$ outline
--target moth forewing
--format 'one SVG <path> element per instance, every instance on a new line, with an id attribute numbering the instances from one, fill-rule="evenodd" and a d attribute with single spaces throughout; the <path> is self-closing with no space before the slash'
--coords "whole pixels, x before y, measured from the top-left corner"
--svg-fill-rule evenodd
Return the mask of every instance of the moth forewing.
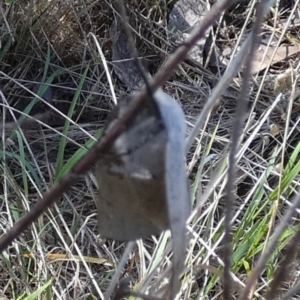
<path id="1" fill-rule="evenodd" d="M 169 224 L 168 220 L 165 177 L 165 157 L 167 142 L 167 134 L 156 109 L 152 111 L 150 107 L 145 107 L 143 111 L 139 114 L 133 123 L 114 143 L 108 155 L 101 156 L 97 163 L 96 170 L 96 176 L 98 184 L 98 197 L 97 206 L 99 231 L 102 237 L 107 238 L 124 241 L 129 241 L 141 238 L 147 238 L 153 235 L 158 234 L 167 229 Z M 116 113 L 117 117 L 125 113 L 128 108 L 128 103 L 119 102 Z M 109 130 L 109 123 L 106 130 Z"/>

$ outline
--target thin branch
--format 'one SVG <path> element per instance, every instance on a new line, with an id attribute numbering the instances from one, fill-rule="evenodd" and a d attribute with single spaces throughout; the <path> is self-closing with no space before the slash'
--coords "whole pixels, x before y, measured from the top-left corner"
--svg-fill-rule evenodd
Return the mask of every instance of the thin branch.
<path id="1" fill-rule="evenodd" d="M 223 259 L 224 263 L 224 286 L 223 297 L 225 300 L 232 299 L 232 294 L 231 290 L 232 286 L 231 270 L 232 248 L 231 242 L 232 240 L 232 218 L 235 194 L 234 195 L 235 183 L 235 174 L 236 170 L 237 154 L 240 143 L 243 125 L 245 119 L 250 90 L 251 74 L 252 64 L 256 50 L 260 43 L 260 36 L 261 28 L 265 15 L 266 10 L 262 2 L 258 4 L 256 19 L 253 25 L 252 34 L 252 43 L 250 44 L 249 53 L 246 62 L 243 75 L 243 82 L 239 96 L 237 100 L 236 117 L 233 126 L 233 130 L 231 140 L 231 149 L 229 155 L 229 160 L 227 176 L 228 176 L 226 191 L 227 196 L 226 198 L 225 231 L 223 243 L 224 243 L 224 251 L 223 249 L 224 257 Z"/>
<path id="2" fill-rule="evenodd" d="M 111 128 L 107 134 L 98 141 L 94 146 L 74 167 L 61 181 L 53 186 L 49 191 L 45 193 L 43 198 L 38 200 L 31 210 L 24 215 L 20 220 L 18 220 L 10 230 L 0 238 L 0 253 L 4 250 L 33 222 L 67 191 L 78 181 L 79 177 L 85 174 L 97 160 L 100 155 L 105 154 L 118 136 L 124 132 L 145 105 L 148 100 L 148 96 L 147 89 L 144 87 L 132 101 L 128 110 Z M 203 19 L 202 23 L 193 31 L 191 35 L 173 54 L 162 67 L 152 80 L 149 80 L 150 89 L 154 93 L 160 86 L 164 84 L 171 75 L 173 70 L 183 61 L 189 51 L 196 43 L 200 39 L 204 37 L 207 30 L 215 21 L 227 7 L 235 2 L 234 0 L 225 0 L 223 1 L 218 1 L 206 15 Z"/>
<path id="3" fill-rule="evenodd" d="M 285 284 L 292 269 L 292 265 L 297 254 L 299 250 L 298 246 L 300 241 L 300 229 L 299 227 L 296 233 L 291 240 L 285 249 L 285 255 L 278 268 L 274 275 L 274 277 L 270 285 L 269 290 L 266 295 L 265 298 L 267 300 L 277 299 L 279 290 L 281 288 L 283 284 Z"/>
<path id="4" fill-rule="evenodd" d="M 298 281 L 298 283 L 291 287 L 289 289 L 282 297 L 281 300 L 285 300 L 296 299 L 298 298 L 293 298 L 293 296 L 297 294 L 300 290 L 300 281 Z"/>

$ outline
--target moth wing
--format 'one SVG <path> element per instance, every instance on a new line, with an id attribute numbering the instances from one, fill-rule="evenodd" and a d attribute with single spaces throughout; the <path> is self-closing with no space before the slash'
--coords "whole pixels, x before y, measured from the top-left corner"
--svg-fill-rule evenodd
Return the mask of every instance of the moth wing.
<path id="1" fill-rule="evenodd" d="M 155 94 L 155 98 L 162 120 L 167 131 L 167 144 L 166 151 L 165 176 L 167 195 L 167 205 L 169 220 L 173 241 L 173 252 L 171 294 L 171 299 L 175 299 L 180 283 L 179 279 L 184 269 L 186 246 L 187 246 L 186 229 L 186 222 L 191 210 L 191 206 L 188 184 L 188 180 L 186 172 L 185 149 L 185 137 L 186 129 L 185 116 L 179 104 L 173 98 L 159 89 Z"/>

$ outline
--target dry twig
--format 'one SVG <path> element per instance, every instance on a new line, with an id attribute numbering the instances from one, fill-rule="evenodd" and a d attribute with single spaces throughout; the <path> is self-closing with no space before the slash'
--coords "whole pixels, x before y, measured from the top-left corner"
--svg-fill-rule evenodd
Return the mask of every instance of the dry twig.
<path id="1" fill-rule="evenodd" d="M 53 186 L 49 191 L 45 193 L 43 198 L 38 201 L 29 212 L 22 217 L 9 231 L 0 238 L 0 251 L 5 250 L 20 234 L 58 199 L 62 196 L 62 194 L 68 191 L 72 185 L 76 183 L 80 176 L 85 174 L 97 160 L 99 156 L 105 153 L 120 134 L 125 131 L 128 126 L 132 122 L 149 98 L 147 89 L 143 88 L 133 101 L 128 110 L 109 131 L 76 165 L 61 181 Z M 234 2 L 233 0 L 218 1 L 207 14 L 200 25 L 195 29 L 191 35 L 175 52 L 167 61 L 164 65 L 149 83 L 150 89 L 154 92 L 162 85 L 163 85 L 170 76 L 172 71 L 184 60 L 188 52 L 199 39 L 203 38 L 206 31 L 210 27 L 226 8 Z"/>

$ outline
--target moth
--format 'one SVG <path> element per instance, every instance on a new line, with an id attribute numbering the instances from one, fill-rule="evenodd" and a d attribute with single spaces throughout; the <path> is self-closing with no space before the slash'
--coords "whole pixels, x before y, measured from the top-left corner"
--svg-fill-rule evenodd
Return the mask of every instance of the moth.
<path id="1" fill-rule="evenodd" d="M 148 238 L 152 235 L 160 234 L 163 230 L 170 229 L 172 235 L 173 247 L 171 288 L 167 298 L 174 299 L 180 287 L 179 279 L 184 267 L 187 240 L 186 235 L 186 222 L 190 212 L 190 203 L 189 186 L 186 172 L 185 143 L 186 126 L 184 113 L 176 100 L 159 88 L 127 129 L 119 136 L 105 155 L 101 156 L 96 165 L 96 176 L 98 184 L 98 195 L 97 204 L 99 232 L 102 237 L 123 241 L 129 241 Z M 131 58 L 131 48 L 121 20 L 117 15 L 111 29 L 113 70 L 131 93 L 138 91 L 145 82 L 142 78 L 141 69 L 137 67 L 136 61 Z M 126 112 L 134 95 L 122 97 L 107 123 L 103 134 Z M 151 75 L 146 71 L 146 77 Z"/>
<path id="2" fill-rule="evenodd" d="M 185 165 L 185 137 L 186 127 L 184 114 L 179 104 L 170 96 L 160 89 L 153 95 L 154 101 L 149 102 L 126 131 L 117 138 L 109 151 L 98 160 L 96 168 L 96 176 L 98 184 L 98 198 L 97 205 L 99 232 L 102 237 L 123 241 L 129 241 L 139 239 L 144 239 L 161 232 L 166 229 L 171 229 L 173 241 L 173 256 L 171 292 L 171 298 L 175 297 L 179 287 L 179 278 L 184 266 L 186 243 L 186 222 L 190 212 L 190 205 L 189 188 Z M 126 111 L 131 100 L 131 96 L 122 100 L 113 113 L 112 120 L 107 124 L 106 131 Z"/>
<path id="3" fill-rule="evenodd" d="M 186 127 L 184 115 L 180 106 L 172 97 L 160 90 L 154 95 L 155 103 L 149 103 L 125 132 L 117 138 L 107 155 L 101 156 L 97 163 L 96 172 L 99 197 L 97 205 L 98 213 L 99 233 L 104 237 L 124 241 L 146 238 L 152 235 L 157 234 L 170 227 L 170 217 L 177 222 L 177 217 L 182 218 L 186 221 L 190 208 L 190 202 L 188 198 L 188 188 L 185 164 L 184 144 Z M 127 96 L 127 98 L 121 101 L 112 114 L 113 121 L 109 121 L 106 130 L 125 112 L 132 96 Z M 170 216 L 169 211 L 174 211 L 173 206 L 179 211 L 179 216 Z M 173 198 L 168 202 L 168 196 Z M 183 198 L 178 201 L 178 197 Z"/>

